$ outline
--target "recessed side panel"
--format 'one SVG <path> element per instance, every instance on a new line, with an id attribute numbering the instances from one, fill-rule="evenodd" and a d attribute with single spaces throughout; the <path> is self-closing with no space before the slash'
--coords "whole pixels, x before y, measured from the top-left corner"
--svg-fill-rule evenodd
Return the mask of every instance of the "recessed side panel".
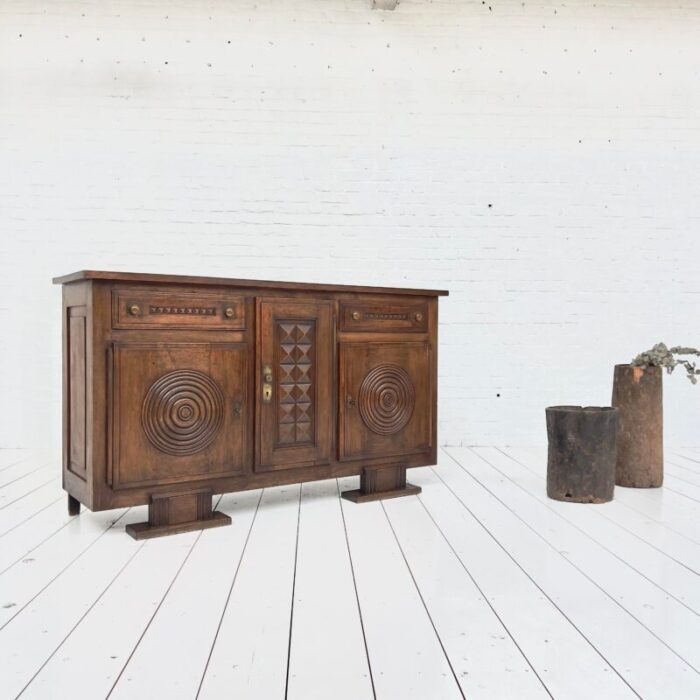
<path id="1" fill-rule="evenodd" d="M 68 467 L 70 471 L 85 480 L 87 475 L 87 378 L 86 374 L 87 360 L 87 347 L 86 343 L 87 329 L 87 306 L 72 306 L 67 309 L 68 316 L 67 320 L 68 384 Z"/>
<path id="2" fill-rule="evenodd" d="M 203 343 L 130 344 L 115 344 L 113 351 L 113 485 L 114 489 L 190 481 L 244 474 L 249 469 L 247 454 L 247 381 L 248 349 L 246 344 Z"/>
<path id="3" fill-rule="evenodd" d="M 430 359 L 431 350 L 428 342 L 365 342 L 359 343 L 345 342 L 340 344 L 339 367 L 339 460 L 348 460 L 398 456 L 430 451 L 433 444 L 432 425 L 432 379 Z"/>

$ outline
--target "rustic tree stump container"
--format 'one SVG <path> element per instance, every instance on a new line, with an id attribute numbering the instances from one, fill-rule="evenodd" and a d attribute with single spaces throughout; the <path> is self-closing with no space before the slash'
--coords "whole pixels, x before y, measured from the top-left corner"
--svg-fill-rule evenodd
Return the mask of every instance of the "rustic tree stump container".
<path id="1" fill-rule="evenodd" d="M 615 482 L 616 449 L 618 422 L 618 409 L 610 407 L 553 406 L 546 409 L 547 430 L 549 443 L 548 453 L 547 494 L 551 499 L 581 503 L 604 503 L 612 500 Z"/>
<path id="2" fill-rule="evenodd" d="M 662 391 L 662 367 L 640 367 L 624 364 L 615 366 L 612 400 L 612 405 L 619 409 L 619 428 L 616 473 L 616 484 L 620 486 L 641 488 L 660 487 L 663 482 L 663 414 Z"/>

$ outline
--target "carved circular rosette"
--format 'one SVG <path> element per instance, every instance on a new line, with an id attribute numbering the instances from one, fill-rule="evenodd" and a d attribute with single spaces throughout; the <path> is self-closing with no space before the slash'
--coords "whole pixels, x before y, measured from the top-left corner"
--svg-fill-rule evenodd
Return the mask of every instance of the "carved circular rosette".
<path id="1" fill-rule="evenodd" d="M 408 423 L 412 416 L 415 404 L 415 393 L 413 384 L 407 372 L 398 366 L 390 364 L 382 364 L 372 369 L 365 377 L 360 387 L 358 404 L 361 417 L 366 426 L 375 433 L 381 435 L 390 435 L 401 431 Z"/>
<path id="2" fill-rule="evenodd" d="M 151 443 L 159 450 L 165 453 L 178 456 L 193 454 L 203 450 L 213 442 L 222 426 L 224 415 L 224 396 L 218 384 L 206 374 L 195 370 L 174 370 L 160 377 L 152 384 L 147 393 L 142 406 L 142 424 L 146 435 Z"/>

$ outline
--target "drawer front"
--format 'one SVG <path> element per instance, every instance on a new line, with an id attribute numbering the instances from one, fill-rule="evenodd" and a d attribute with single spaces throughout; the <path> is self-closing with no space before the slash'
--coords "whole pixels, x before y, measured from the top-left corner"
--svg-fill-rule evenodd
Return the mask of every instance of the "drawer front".
<path id="1" fill-rule="evenodd" d="M 143 328 L 148 329 L 171 328 L 175 327 L 196 330 L 243 330 L 246 326 L 244 297 L 232 295 L 204 293 L 179 293 L 133 290 L 114 290 L 112 294 L 112 324 L 115 329 Z"/>
<path id="2" fill-rule="evenodd" d="M 340 309 L 340 323 L 342 331 L 375 332 L 401 332 L 410 331 L 427 332 L 429 327 L 428 320 L 428 304 L 424 302 L 373 303 L 367 302 L 342 302 Z"/>

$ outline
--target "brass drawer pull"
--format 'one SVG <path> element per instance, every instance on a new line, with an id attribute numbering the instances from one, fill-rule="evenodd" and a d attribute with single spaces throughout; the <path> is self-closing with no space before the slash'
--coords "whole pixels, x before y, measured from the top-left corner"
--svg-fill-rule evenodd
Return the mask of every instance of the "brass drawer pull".
<path id="1" fill-rule="evenodd" d="M 140 306 L 137 304 L 131 304 L 128 308 L 128 313 L 133 316 L 137 316 L 140 315 Z"/>
<path id="2" fill-rule="evenodd" d="M 235 316 L 235 312 L 233 308 L 229 306 L 225 308 L 224 314 L 226 318 L 232 318 Z"/>
<path id="3" fill-rule="evenodd" d="M 356 311 L 355 311 L 353 312 L 352 313 L 352 319 L 356 321 L 359 320 L 360 320 L 361 316 L 360 312 Z"/>
<path id="4" fill-rule="evenodd" d="M 423 313 L 419 312 L 417 312 L 414 317 L 416 322 L 421 322 L 423 319 Z"/>

